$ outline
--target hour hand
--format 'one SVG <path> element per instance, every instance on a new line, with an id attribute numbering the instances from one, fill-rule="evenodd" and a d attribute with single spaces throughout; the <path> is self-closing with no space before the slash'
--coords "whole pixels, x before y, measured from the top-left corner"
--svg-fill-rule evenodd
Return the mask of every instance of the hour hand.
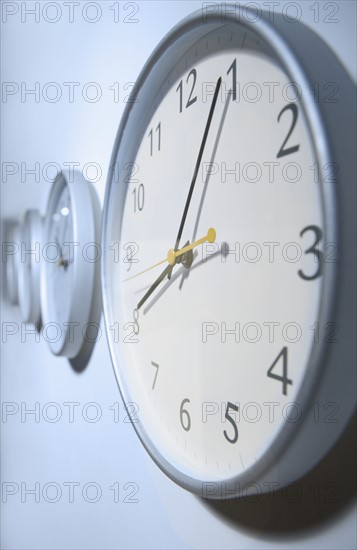
<path id="1" fill-rule="evenodd" d="M 170 280 L 172 271 L 174 266 L 169 264 L 159 276 L 156 280 L 151 286 L 145 295 L 141 299 L 137 306 L 137 309 L 140 309 L 141 307 L 151 295 L 154 291 L 165 278 L 166 276 Z M 176 264 L 182 264 L 186 269 L 190 269 L 193 261 L 193 253 L 192 249 L 191 249 L 176 258 Z M 189 245 L 189 241 L 186 242 L 185 247 Z"/>
<path id="2" fill-rule="evenodd" d="M 169 264 L 161 274 L 155 281 L 151 286 L 144 296 L 137 305 L 138 311 L 141 307 L 151 295 L 157 287 L 166 277 L 171 278 L 172 271 L 174 266 Z M 177 257 L 176 263 L 181 263 L 185 268 L 189 269 L 193 262 L 194 257 L 193 256 L 193 251 L 189 249 L 189 251 L 182 255 Z M 185 245 L 186 246 L 190 245 L 188 240 Z"/>
<path id="3" fill-rule="evenodd" d="M 181 264 L 187 269 L 189 269 L 192 265 L 194 259 L 193 250 L 191 249 L 176 258 L 176 264 Z M 173 267 L 175 266 L 171 266 L 171 270 L 169 274 L 168 275 L 168 279 L 170 280 L 172 273 Z M 184 248 L 188 247 L 190 243 L 191 242 L 187 241 L 184 246 Z"/>
<path id="4" fill-rule="evenodd" d="M 69 264 L 68 260 L 65 259 L 63 253 L 61 245 L 60 245 L 57 237 L 56 236 L 55 241 L 60 251 L 61 255 L 61 256 L 57 263 L 58 265 L 58 266 L 62 267 L 66 270 Z"/>

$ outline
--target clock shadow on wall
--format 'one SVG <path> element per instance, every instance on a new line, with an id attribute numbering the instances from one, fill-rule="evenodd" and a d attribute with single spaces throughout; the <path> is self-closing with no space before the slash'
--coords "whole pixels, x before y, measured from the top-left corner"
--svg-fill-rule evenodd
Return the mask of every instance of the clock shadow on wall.
<path id="1" fill-rule="evenodd" d="M 352 504 L 357 492 L 356 458 L 356 435 L 357 417 L 355 412 L 340 439 L 324 459 L 307 474 L 284 489 L 273 491 L 269 493 L 245 496 L 233 500 L 212 501 L 204 500 L 205 504 L 215 515 L 240 529 L 244 528 L 255 532 L 259 532 L 265 537 L 271 535 L 276 541 L 276 536 L 295 536 L 320 527 L 323 523 L 337 521 L 338 517 Z"/>

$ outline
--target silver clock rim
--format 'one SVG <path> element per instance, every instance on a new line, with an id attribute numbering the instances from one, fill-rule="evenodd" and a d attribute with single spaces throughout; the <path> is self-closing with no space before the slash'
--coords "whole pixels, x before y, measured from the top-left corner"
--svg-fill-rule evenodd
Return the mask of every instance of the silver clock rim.
<path id="1" fill-rule="evenodd" d="M 274 53 L 274 57 L 292 81 L 298 82 L 305 91 L 308 87 L 306 66 L 304 70 L 297 56 L 302 54 L 303 45 L 289 32 L 291 28 L 280 16 L 276 17 L 275 26 L 265 17 L 254 23 L 244 18 L 241 6 L 232 6 L 232 12 L 225 13 L 225 21 L 238 24 L 262 38 Z M 304 414 L 298 425 L 285 423 L 275 440 L 273 452 L 268 452 L 253 466 L 237 476 L 224 480 L 228 489 L 236 488 L 236 484 L 261 480 L 273 472 L 291 457 L 293 451 L 286 452 L 289 446 L 294 450 L 306 448 L 306 437 L 301 436 L 304 430 L 308 434 L 316 433 Z M 311 404 L 312 396 L 331 395 L 331 374 L 336 372 L 336 353 L 331 356 L 327 356 L 325 344 L 319 342 L 313 345 L 309 362 L 310 367 L 296 399 L 305 405 Z M 331 140 L 327 137 L 326 120 L 332 116 L 325 110 L 324 114 L 314 101 L 312 94 L 306 95 L 301 100 L 316 156 L 321 167 L 339 157 L 336 151 L 338 136 L 333 140 L 336 155 L 332 155 Z M 102 246 L 103 250 L 102 273 L 102 283 L 103 305 L 107 339 L 114 371 L 123 402 L 127 402 L 124 392 L 125 383 L 121 380 L 115 367 L 116 357 L 108 328 L 110 322 L 107 286 L 106 259 L 107 249 L 106 234 L 108 219 L 108 206 L 111 194 L 112 176 L 109 171 L 106 188 L 102 222 Z M 179 37 L 200 26 L 204 27 L 201 10 L 187 17 L 171 30 L 158 45 L 146 63 L 137 80 L 139 91 L 153 69 L 168 49 Z M 133 423 L 134 429 L 145 448 L 156 464 L 173 480 L 184 488 L 201 495 L 204 481 L 188 476 L 177 469 L 163 457 L 140 424 Z M 318 321 L 325 322 L 332 318 L 349 317 L 349 311 L 337 312 L 337 291 L 340 291 L 339 273 L 335 264 L 327 264 L 324 274 L 323 286 Z M 341 201 L 336 196 L 336 187 L 331 183 L 324 184 L 324 188 L 321 194 L 324 210 L 324 231 L 326 242 L 341 244 L 338 210 Z M 316 463 L 310 450 L 307 450 L 305 462 L 299 457 L 293 461 L 293 466 L 283 465 L 280 477 L 282 486 L 300 477 Z M 128 104 L 123 115 L 112 152 L 111 166 L 114 165 L 133 105 Z M 321 429 L 324 452 L 319 458 L 323 456 L 337 439 L 341 430 L 336 430 L 332 433 Z M 356 405 L 349 398 L 340 428 L 346 424 Z M 221 17 L 218 13 L 210 17 L 210 24 L 223 25 Z M 323 374 L 326 378 L 325 384 L 320 387 L 319 378 Z M 313 33 L 299 22 L 299 24 L 304 33 Z M 245 12 L 256 15 L 251 9 L 244 8 Z M 211 498 L 223 498 L 219 495 L 211 495 Z M 297 443 L 291 444 L 294 437 Z M 329 120 L 330 127 L 334 121 Z M 341 386 L 342 393 L 346 388 Z M 323 367 L 328 374 L 323 373 Z"/>
<path id="2" fill-rule="evenodd" d="M 79 354 L 84 343 L 82 332 L 83 326 L 89 321 L 92 301 L 92 291 L 94 287 L 95 275 L 95 263 L 86 262 L 82 253 L 83 244 L 96 242 L 95 227 L 92 213 L 92 195 L 88 187 L 89 183 L 78 170 L 74 170 L 72 179 L 68 178 L 62 173 L 53 181 L 47 205 L 44 229 L 44 243 L 50 243 L 49 236 L 52 214 L 59 198 L 64 188 L 68 187 L 71 202 L 73 221 L 73 243 L 79 243 L 79 246 L 73 246 L 73 285 L 71 289 L 71 302 L 67 322 L 80 324 L 74 327 L 74 336 L 70 337 L 70 327 L 60 327 L 60 337 L 57 341 L 49 340 L 48 343 L 52 353 L 72 359 Z M 53 315 L 48 298 L 50 283 L 48 277 L 48 263 L 44 259 L 41 274 L 41 299 L 43 324 L 54 322 Z M 79 217 L 83 216 L 82 223 Z"/>

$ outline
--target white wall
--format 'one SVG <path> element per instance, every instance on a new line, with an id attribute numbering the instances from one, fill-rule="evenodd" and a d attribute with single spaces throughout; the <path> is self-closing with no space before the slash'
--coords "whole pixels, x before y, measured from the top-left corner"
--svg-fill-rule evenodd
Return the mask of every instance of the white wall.
<path id="1" fill-rule="evenodd" d="M 1 421 L 2 489 L 11 481 L 20 490 L 2 503 L 1 545 L 3 549 L 252 548 L 356 548 L 356 525 L 353 489 L 339 469 L 339 458 L 344 452 L 343 445 L 318 472 L 305 479 L 303 503 L 292 504 L 281 496 L 273 503 L 263 499 L 257 503 L 234 503 L 230 507 L 213 508 L 173 484 L 151 462 L 125 417 L 104 337 L 97 344 L 88 368 L 81 374 L 75 373 L 66 360 L 52 356 L 43 340 L 37 343 L 33 334 L 22 338 L 20 333 L 3 341 L 1 359 L 1 390 L 3 403 L 13 402 L 20 410 Z M 2 100 L 2 162 L 26 163 L 27 168 L 39 162 L 41 170 L 50 163 L 79 162 L 81 167 L 90 162 L 97 162 L 104 172 L 95 186 L 102 201 L 104 194 L 106 172 L 116 131 L 124 106 L 125 84 L 134 81 L 149 54 L 165 33 L 185 15 L 202 6 L 201 2 L 138 2 L 137 23 L 125 23 L 122 19 L 130 14 L 132 2 L 100 2 L 102 15 L 98 23 L 88 23 L 81 14 L 84 6 L 90 19 L 95 11 L 84 1 L 75 7 L 73 24 L 68 21 L 68 3 L 56 2 L 62 11 L 60 21 L 52 24 L 45 21 L 42 12 L 38 23 L 31 14 L 21 23 L 21 9 L 32 8 L 36 2 L 2 2 L 2 81 L 34 88 L 39 81 L 41 93 L 48 82 L 57 82 L 64 96 L 55 104 L 41 97 L 38 104 L 31 95 L 22 102 L 20 93 Z M 303 19 L 327 40 L 356 79 L 356 4 L 350 1 L 320 3 L 321 22 L 313 24 L 313 1 L 300 1 Z M 1 184 L 2 218 L 19 218 L 26 209 L 34 207 L 44 210 L 50 186 L 42 177 L 38 184 L 30 174 L 21 179 L 21 171 Z M 90 103 L 82 98 L 83 87 L 90 82 L 98 82 L 103 96 L 97 103 Z M 63 495 L 56 504 L 47 502 L 42 492 L 48 482 L 58 483 Z M 3 303 L 2 322 L 21 322 L 18 310 Z M 89 481 L 99 485 L 103 494 L 97 503 L 88 502 L 94 495 L 92 486 L 86 499 L 81 491 Z M 339 487 L 337 502 L 328 502 L 326 484 L 337 480 Z M 47 420 L 54 411 L 45 407 L 50 401 L 57 404 L 63 416 L 54 424 Z M 101 417 L 95 424 L 87 420 L 94 410 L 85 406 L 94 401 L 101 410 Z M 327 4 L 338 6 L 337 23 L 324 23 L 323 19 L 331 10 Z M 67 82 L 78 82 L 73 103 L 69 102 Z M 31 414 L 21 418 L 21 406 L 39 410 L 39 418 Z M 40 502 L 24 491 L 33 488 L 40 483 Z M 119 82 L 120 101 L 114 103 L 112 85 Z M 69 402 L 76 402 L 74 422 L 69 422 Z M 76 482 L 74 501 L 70 503 L 68 482 Z M 134 487 L 138 489 L 135 502 L 124 502 Z M 4 10 L 12 7 L 20 11 L 4 20 Z M 113 5 L 119 6 L 120 22 L 114 23 Z M 119 485 L 119 502 L 115 502 L 113 485 Z M 114 422 L 114 403 L 120 413 L 118 422 Z M 40 2 L 41 11 L 49 3 Z M 49 489 L 49 500 L 55 494 Z M 316 486 L 323 492 L 316 495 Z"/>

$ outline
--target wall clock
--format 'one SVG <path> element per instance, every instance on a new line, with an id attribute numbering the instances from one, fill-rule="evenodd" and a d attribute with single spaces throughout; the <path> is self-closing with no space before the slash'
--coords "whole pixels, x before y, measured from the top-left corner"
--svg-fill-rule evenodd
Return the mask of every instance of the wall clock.
<path id="1" fill-rule="evenodd" d="M 23 322 L 33 324 L 39 323 L 41 319 L 40 288 L 41 250 L 43 239 L 43 221 L 38 210 L 32 209 L 25 213 L 20 229 L 20 243 L 18 268 L 18 285 L 19 303 L 21 315 Z"/>
<path id="2" fill-rule="evenodd" d="M 5 291 L 6 297 L 10 304 L 14 305 L 18 305 L 19 301 L 18 290 L 18 277 L 20 265 L 21 246 L 20 225 L 18 222 L 10 221 L 6 225 L 4 230 L 5 236 L 5 241 L 8 247 L 5 249 L 9 252 L 6 254 L 5 275 Z"/>
<path id="3" fill-rule="evenodd" d="M 355 162 L 354 85 L 336 57 L 318 36 L 299 22 L 289 23 L 281 16 L 268 17 L 236 5 L 213 13 L 197 12 L 176 26 L 154 51 L 137 80 L 138 95 L 123 115 L 114 148 L 105 199 L 102 239 L 103 249 L 102 278 L 105 321 L 112 360 L 120 391 L 129 412 L 135 410 L 133 425 L 144 446 L 160 468 L 178 484 L 198 494 L 213 498 L 226 498 L 248 492 L 268 491 L 270 481 L 279 488 L 299 478 L 318 462 L 339 437 L 355 406 L 355 215 Z"/>
<path id="4" fill-rule="evenodd" d="M 88 340 L 93 339 L 93 332 L 97 334 L 99 318 L 93 315 L 93 304 L 100 291 L 98 268 L 100 257 L 99 237 L 100 211 L 98 199 L 91 185 L 79 171 L 74 171 L 69 178 L 62 173 L 53 183 L 47 206 L 44 233 L 45 243 L 41 276 L 41 298 L 43 323 L 46 328 L 47 339 L 52 353 L 72 359 L 78 356 Z"/>

